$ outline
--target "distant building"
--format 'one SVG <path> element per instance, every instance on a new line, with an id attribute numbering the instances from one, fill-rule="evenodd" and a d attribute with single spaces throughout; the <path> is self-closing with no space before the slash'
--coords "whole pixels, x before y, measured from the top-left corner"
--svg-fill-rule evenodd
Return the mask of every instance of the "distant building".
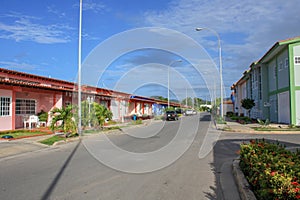
<path id="1" fill-rule="evenodd" d="M 246 115 L 248 113 L 240 106 L 240 101 L 245 98 L 249 98 L 255 100 L 255 107 L 251 110 L 250 117 L 253 118 L 268 119 L 272 122 L 289 124 L 300 125 L 300 37 L 299 37 L 289 39 L 276 42 L 260 60 L 251 64 L 249 70 L 245 71 L 243 75 L 232 87 L 235 100 L 234 107 L 236 113 Z"/>

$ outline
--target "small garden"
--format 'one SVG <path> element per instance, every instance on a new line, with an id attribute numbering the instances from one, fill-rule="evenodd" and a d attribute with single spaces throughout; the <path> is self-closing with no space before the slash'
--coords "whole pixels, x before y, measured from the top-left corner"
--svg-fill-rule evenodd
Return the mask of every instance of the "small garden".
<path id="1" fill-rule="evenodd" d="M 300 151 L 293 152 L 286 150 L 284 146 L 278 143 L 274 144 L 263 140 L 251 140 L 249 144 L 243 143 L 240 150 L 240 166 L 253 191 L 257 198 L 262 200 L 281 199 L 287 199 L 291 200 L 296 199 L 300 199 Z"/>

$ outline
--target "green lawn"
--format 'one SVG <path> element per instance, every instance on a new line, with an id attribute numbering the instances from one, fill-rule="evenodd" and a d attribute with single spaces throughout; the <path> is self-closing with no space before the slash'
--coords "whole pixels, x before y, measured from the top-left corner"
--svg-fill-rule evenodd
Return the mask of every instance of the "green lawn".
<path id="1" fill-rule="evenodd" d="M 53 145 L 55 142 L 67 139 L 65 138 L 60 136 L 54 135 L 56 136 L 53 136 L 47 139 L 40 141 L 40 143 L 48 145 Z"/>
<path id="2" fill-rule="evenodd" d="M 48 131 L 32 130 L 15 130 L 13 131 L 6 131 L 0 132 L 0 136 L 7 135 L 9 135 L 16 139 L 21 138 L 36 136 L 41 135 L 47 135 L 51 133 Z"/>
<path id="3" fill-rule="evenodd" d="M 288 128 L 284 128 L 268 127 L 254 127 L 253 129 L 257 131 L 300 131 L 300 128 L 294 127 Z"/>

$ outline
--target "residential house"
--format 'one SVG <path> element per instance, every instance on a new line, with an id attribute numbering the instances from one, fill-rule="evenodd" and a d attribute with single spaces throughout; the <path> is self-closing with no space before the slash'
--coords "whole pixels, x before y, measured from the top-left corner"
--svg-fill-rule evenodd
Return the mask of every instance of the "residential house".
<path id="1" fill-rule="evenodd" d="M 268 119 L 272 122 L 289 124 L 300 125 L 300 37 L 299 37 L 289 39 L 276 42 L 264 55 L 260 60 L 250 65 L 249 69 L 239 81 L 232 86 L 236 98 L 235 108 L 240 109 L 240 100 L 246 97 L 254 100 L 256 105 L 251 111 L 250 117 L 253 118 Z M 242 91 L 243 95 L 240 94 Z"/>
<path id="2" fill-rule="evenodd" d="M 61 108 L 70 104 L 76 105 L 78 102 L 78 85 L 75 83 L 36 75 L 0 68 L 0 131 L 7 130 L 11 130 L 28 127 L 26 123 L 30 116 L 35 116 L 43 110 L 49 114 L 53 108 Z M 153 108 L 156 105 L 167 105 L 167 102 L 162 101 L 146 97 L 138 96 L 122 92 L 85 85 L 81 85 L 81 100 L 86 101 L 90 103 L 95 102 L 105 106 L 112 111 L 113 116 L 113 120 L 123 122 L 130 119 L 135 114 L 139 116 L 146 115 L 150 116 L 154 115 Z M 170 106 L 180 107 L 180 104 L 171 102 Z M 49 115 L 47 125 L 49 125 L 51 120 Z"/>

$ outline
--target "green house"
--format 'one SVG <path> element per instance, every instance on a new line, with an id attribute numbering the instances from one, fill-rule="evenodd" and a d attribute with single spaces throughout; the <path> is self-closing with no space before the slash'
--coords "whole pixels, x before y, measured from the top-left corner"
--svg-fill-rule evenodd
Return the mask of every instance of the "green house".
<path id="1" fill-rule="evenodd" d="M 242 91 L 244 94 L 242 98 L 250 98 L 254 100 L 256 105 L 251 111 L 250 116 L 252 118 L 269 119 L 271 122 L 298 125 L 300 125 L 300 37 L 289 39 L 276 42 L 266 53 L 260 60 L 250 65 L 250 69 L 243 74 L 244 85 Z M 241 99 L 241 98 L 236 91 L 241 91 L 241 86 L 238 82 L 231 87 L 235 91 L 237 105 Z M 238 113 L 245 112 L 240 109 L 239 108 Z"/>

